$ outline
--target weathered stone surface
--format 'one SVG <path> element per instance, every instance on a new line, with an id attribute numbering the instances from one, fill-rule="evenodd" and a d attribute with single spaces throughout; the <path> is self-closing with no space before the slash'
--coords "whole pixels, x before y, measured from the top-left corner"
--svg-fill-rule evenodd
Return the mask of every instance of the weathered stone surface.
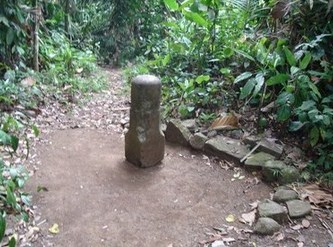
<path id="1" fill-rule="evenodd" d="M 300 200 L 293 200 L 286 202 L 286 204 L 289 212 L 289 216 L 292 218 L 299 218 L 307 215 L 311 213 L 311 206 L 309 202 L 305 202 Z"/>
<path id="2" fill-rule="evenodd" d="M 287 167 L 281 170 L 281 175 L 278 180 L 279 183 L 282 184 L 286 184 L 298 181 L 300 178 L 300 174 L 299 170 L 295 167 L 291 166 L 287 166 Z"/>
<path id="3" fill-rule="evenodd" d="M 203 150 L 205 143 L 208 139 L 204 134 L 200 133 L 195 133 L 195 134 L 191 136 L 189 142 L 192 148 L 193 148 L 197 150 Z"/>
<path id="4" fill-rule="evenodd" d="M 280 189 L 275 192 L 273 196 L 273 201 L 278 202 L 286 202 L 292 200 L 298 199 L 298 194 L 294 190 L 290 190 Z"/>
<path id="5" fill-rule="evenodd" d="M 209 140 L 205 143 L 204 150 L 208 153 L 219 157 L 239 164 L 241 159 L 249 152 L 249 149 L 238 140 L 237 140 L 222 136 L 216 136 L 216 137 Z"/>
<path id="6" fill-rule="evenodd" d="M 165 139 L 160 127 L 160 109 L 161 87 L 161 82 L 157 77 L 149 75 L 142 75 L 134 78 L 132 82 L 131 91 L 131 99 L 130 122 L 129 130 L 126 134 L 125 139 L 125 155 L 127 160 L 135 165 L 142 167 L 149 167 L 158 164 L 164 157 Z"/>
<path id="7" fill-rule="evenodd" d="M 287 216 L 287 212 L 284 207 L 273 201 L 267 199 L 262 202 L 259 203 L 258 208 L 258 212 L 260 217 L 267 217 L 271 218 L 280 223 L 282 223 L 287 222 L 288 218 Z"/>
<path id="8" fill-rule="evenodd" d="M 183 120 L 182 123 L 186 128 L 192 132 L 194 132 L 197 128 L 197 126 L 196 119 L 186 119 L 188 120 Z"/>
<path id="9" fill-rule="evenodd" d="M 172 119 L 168 122 L 166 132 L 165 131 L 165 136 L 166 140 L 173 143 L 177 143 L 182 145 L 187 146 L 190 138 L 192 134 L 191 133 L 188 129 L 188 128 L 184 126 L 180 120 L 176 119 Z"/>
<path id="10" fill-rule="evenodd" d="M 280 230 L 281 226 L 280 224 L 279 224 L 274 220 L 270 218 L 264 217 L 260 217 L 254 227 L 254 232 L 260 234 L 267 235 L 271 235 Z"/>
<path id="11" fill-rule="evenodd" d="M 258 147 L 258 151 L 262 151 L 263 152 L 268 153 L 276 157 L 276 158 L 280 158 L 284 150 L 284 149 L 283 145 L 278 144 L 265 138 L 262 139 L 254 136 L 250 136 L 244 139 L 244 143 L 250 145 L 251 147 L 252 148 L 257 145 L 257 143 L 261 142 L 260 146 Z"/>
<path id="12" fill-rule="evenodd" d="M 262 170 L 263 180 L 267 182 L 273 182 L 278 180 L 282 173 L 282 170 L 288 166 L 282 161 L 274 160 L 269 160 L 265 162 L 265 163 Z"/>
<path id="13" fill-rule="evenodd" d="M 259 153 L 254 154 L 247 158 L 247 159 L 244 163 L 246 168 L 252 169 L 256 169 L 260 168 L 260 169 L 265 165 L 266 161 L 270 160 L 274 160 L 275 158 L 275 157 L 269 154 L 263 152 L 259 152 Z"/>

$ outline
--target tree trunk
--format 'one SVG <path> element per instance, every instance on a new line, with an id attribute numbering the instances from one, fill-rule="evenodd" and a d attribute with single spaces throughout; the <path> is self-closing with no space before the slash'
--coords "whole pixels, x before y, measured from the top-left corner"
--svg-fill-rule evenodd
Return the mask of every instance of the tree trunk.
<path id="1" fill-rule="evenodd" d="M 39 25 L 39 17 L 41 13 L 40 12 L 40 8 L 39 8 L 37 0 L 33 0 L 34 16 L 33 36 L 33 68 L 37 73 L 39 70 L 39 41 L 38 37 Z"/>
<path id="2" fill-rule="evenodd" d="M 69 19 L 70 17 L 70 0 L 66 0 L 65 3 L 65 7 L 64 11 L 65 15 L 65 21 L 64 19 L 65 23 L 65 31 L 68 38 L 69 36 L 69 27 L 70 23 L 69 25 L 70 21 Z"/>

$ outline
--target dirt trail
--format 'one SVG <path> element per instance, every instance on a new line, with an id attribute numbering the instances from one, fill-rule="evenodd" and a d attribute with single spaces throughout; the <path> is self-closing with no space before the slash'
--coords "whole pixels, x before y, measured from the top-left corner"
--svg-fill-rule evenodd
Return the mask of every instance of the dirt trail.
<path id="1" fill-rule="evenodd" d="M 124 140 L 122 130 L 123 121 L 127 115 L 126 106 L 127 96 L 118 92 L 122 86 L 119 71 L 110 71 L 111 82 L 109 91 L 96 95 L 85 104 L 76 107 L 70 112 L 55 114 L 56 108 L 45 109 L 40 123 L 43 134 L 35 149 L 39 161 L 34 175 L 30 180 L 27 187 L 32 193 L 42 235 L 33 246 L 88 247 L 109 246 L 113 247 L 132 246 L 185 247 L 202 246 L 198 242 L 211 238 L 206 234 L 215 232 L 212 227 L 223 227 L 228 233 L 227 237 L 236 239 L 230 246 L 297 246 L 295 241 L 286 239 L 282 242 L 274 244 L 275 239 L 270 237 L 262 238 L 250 235 L 242 230 L 249 228 L 239 222 L 227 223 L 225 219 L 227 215 L 232 214 L 238 217 L 249 210 L 249 203 L 268 197 L 272 189 L 263 183 L 255 184 L 253 175 L 240 171 L 245 175 L 245 179 L 232 181 L 234 170 L 224 170 L 215 162 L 211 161 L 201 154 L 180 147 L 167 145 L 165 157 L 161 165 L 147 169 L 139 169 L 126 162 L 124 156 Z M 306 239 L 309 244 L 312 239 L 317 239 L 318 246 L 323 231 L 313 224 L 313 228 L 318 230 L 307 235 Z M 59 224 L 60 233 L 53 235 L 47 231 L 55 223 Z M 37 192 L 37 187 L 49 190 Z M 46 118 L 54 118 L 49 121 L 45 123 Z"/>

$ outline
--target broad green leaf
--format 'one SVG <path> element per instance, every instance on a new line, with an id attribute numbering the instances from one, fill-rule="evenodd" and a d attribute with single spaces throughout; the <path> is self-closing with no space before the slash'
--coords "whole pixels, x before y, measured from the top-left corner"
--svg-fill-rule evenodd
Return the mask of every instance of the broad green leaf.
<path id="1" fill-rule="evenodd" d="M 309 80 L 308 83 L 308 85 L 313 92 L 319 97 L 321 97 L 321 95 L 316 85 Z"/>
<path id="2" fill-rule="evenodd" d="M 182 2 L 180 8 L 184 8 L 190 6 L 192 3 L 193 5 L 194 0 L 186 0 Z"/>
<path id="3" fill-rule="evenodd" d="M 277 112 L 277 120 L 281 122 L 283 122 L 289 119 L 291 115 L 291 107 L 288 105 L 284 105 L 280 107 Z"/>
<path id="4" fill-rule="evenodd" d="M 168 54 L 163 58 L 162 63 L 162 65 L 165 66 L 170 62 L 170 58 L 171 58 L 170 54 Z"/>
<path id="5" fill-rule="evenodd" d="M 310 62 L 312 58 L 311 53 L 309 52 L 307 53 L 306 53 L 304 57 L 300 62 L 300 67 L 302 70 L 306 69 Z"/>
<path id="6" fill-rule="evenodd" d="M 5 145 L 11 145 L 11 136 L 2 130 L 0 130 L 0 144 Z"/>
<path id="7" fill-rule="evenodd" d="M 245 72 L 236 77 L 235 82 L 234 80 L 234 84 L 238 83 L 239 82 L 247 79 L 251 77 L 252 75 L 252 73 L 250 72 Z"/>
<path id="8" fill-rule="evenodd" d="M 5 26 L 10 27 L 9 22 L 8 24 L 8 19 L 4 16 L 0 16 L 0 23 L 3 23 Z"/>
<path id="9" fill-rule="evenodd" d="M 12 236 L 8 243 L 8 246 L 11 247 L 15 247 L 16 245 L 16 240 L 14 236 Z"/>
<path id="10" fill-rule="evenodd" d="M 297 131 L 301 129 L 301 128 L 306 124 L 301 122 L 301 121 L 294 121 L 290 122 L 289 126 L 289 130 L 293 132 L 293 131 Z"/>
<path id="11" fill-rule="evenodd" d="M 12 135 L 11 138 L 11 146 L 14 151 L 15 152 L 16 152 L 19 144 L 19 139 L 15 136 Z"/>
<path id="12" fill-rule="evenodd" d="M 286 47 L 284 47 L 284 51 L 288 62 L 290 66 L 296 66 L 296 59 L 293 53 Z"/>
<path id="13" fill-rule="evenodd" d="M 195 80 L 197 83 L 201 84 L 202 82 L 206 82 L 210 80 L 210 76 L 208 75 L 202 75 L 198 76 Z"/>
<path id="14" fill-rule="evenodd" d="M 263 73 L 258 73 L 255 78 L 256 84 L 254 89 L 253 96 L 256 96 L 259 92 L 264 84 L 265 80 Z"/>
<path id="15" fill-rule="evenodd" d="M 6 228 L 6 221 L 4 216 L 2 215 L 4 214 L 0 214 L 0 242 L 1 242 L 4 236 Z"/>
<path id="16" fill-rule="evenodd" d="M 266 83 L 267 83 L 268 86 L 276 85 L 278 84 L 285 85 L 289 78 L 290 77 L 286 74 L 280 74 L 273 76 L 268 79 Z"/>
<path id="17" fill-rule="evenodd" d="M 310 132 L 309 134 L 310 140 L 310 142 L 311 146 L 315 146 L 318 142 L 319 141 L 320 133 L 319 129 L 317 127 L 313 127 Z"/>
<path id="18" fill-rule="evenodd" d="M 206 27 L 208 26 L 208 22 L 199 14 L 194 12 L 188 11 L 184 11 L 184 14 L 186 18 L 192 21 L 201 26 Z"/>
<path id="19" fill-rule="evenodd" d="M 38 137 L 40 133 L 40 132 L 37 126 L 36 125 L 32 125 L 32 129 L 35 136 L 36 137 Z"/>
<path id="20" fill-rule="evenodd" d="M 165 5 L 171 10 L 174 11 L 179 9 L 179 6 L 176 0 L 164 0 Z"/>
<path id="21" fill-rule="evenodd" d="M 9 205 L 10 205 L 14 208 L 15 208 L 17 203 L 16 201 L 16 197 L 15 195 L 9 186 L 8 186 L 6 191 L 7 193 L 7 195 L 6 200 Z"/>
<path id="22" fill-rule="evenodd" d="M 235 52 L 248 59 L 254 62 L 256 61 L 252 56 L 245 52 L 241 50 L 235 49 L 233 49 Z"/>
<path id="23" fill-rule="evenodd" d="M 281 106 L 285 105 L 286 104 L 293 104 L 295 100 L 295 98 L 293 94 L 288 92 L 283 92 L 277 97 L 276 101 L 276 105 L 277 104 Z"/>
<path id="24" fill-rule="evenodd" d="M 11 29 L 8 29 L 6 36 L 6 43 L 9 47 L 11 45 L 14 39 L 15 34 L 13 30 L 14 29 L 9 28 Z"/>
<path id="25" fill-rule="evenodd" d="M 293 66 L 290 68 L 290 71 L 291 75 L 294 75 L 298 73 L 301 69 L 297 67 Z"/>
<path id="26" fill-rule="evenodd" d="M 240 98 L 241 99 L 243 99 L 249 96 L 251 93 L 254 87 L 255 87 L 256 81 L 253 77 L 252 79 L 248 80 L 246 84 L 244 86 L 241 91 Z"/>
<path id="27" fill-rule="evenodd" d="M 304 101 L 300 107 L 298 109 L 302 110 L 303 111 L 308 111 L 314 107 L 316 106 L 316 102 L 312 100 L 307 100 L 309 101 Z"/>

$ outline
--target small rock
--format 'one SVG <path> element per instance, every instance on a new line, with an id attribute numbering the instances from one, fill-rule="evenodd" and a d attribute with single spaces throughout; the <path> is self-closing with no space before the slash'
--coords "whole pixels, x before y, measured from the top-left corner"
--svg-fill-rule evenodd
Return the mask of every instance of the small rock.
<path id="1" fill-rule="evenodd" d="M 278 180 L 280 184 L 286 184 L 298 181 L 300 178 L 300 174 L 299 170 L 295 167 L 291 166 L 288 166 L 281 170 L 281 175 Z"/>
<path id="2" fill-rule="evenodd" d="M 251 148 L 257 145 L 257 143 L 261 142 L 260 146 L 258 147 L 258 151 L 262 151 L 263 152 L 268 153 L 276 157 L 276 158 L 280 158 L 284 150 L 284 149 L 283 145 L 278 144 L 273 141 L 269 141 L 271 140 L 265 138 L 261 139 L 257 137 L 253 136 L 250 136 L 244 139 L 244 143 L 250 145 L 251 147 Z"/>
<path id="3" fill-rule="evenodd" d="M 212 138 L 216 136 L 218 135 L 216 134 L 218 134 L 216 130 L 210 130 L 207 135 L 208 138 Z"/>
<path id="4" fill-rule="evenodd" d="M 238 129 L 236 130 L 227 130 L 229 131 L 225 130 L 223 134 L 223 135 L 227 137 L 240 140 L 243 137 L 244 133 L 242 129 Z"/>
<path id="5" fill-rule="evenodd" d="M 298 199 L 298 193 L 293 190 L 289 190 L 281 189 L 277 191 L 276 191 L 273 196 L 273 201 L 278 202 L 284 202 L 293 200 Z"/>
<path id="6" fill-rule="evenodd" d="M 259 152 L 259 153 L 254 154 L 249 157 L 244 163 L 246 168 L 255 169 L 261 168 L 265 165 L 266 161 L 270 160 L 274 160 L 275 158 L 275 157 L 269 154 L 263 152 Z"/>
<path id="7" fill-rule="evenodd" d="M 288 219 L 286 210 L 285 209 L 285 208 L 277 203 L 267 199 L 258 204 L 258 208 L 259 216 L 262 217 L 268 217 L 273 219 L 280 223 L 288 222 L 287 221 Z"/>
<path id="8" fill-rule="evenodd" d="M 239 164 L 241 159 L 249 152 L 248 148 L 244 145 L 238 140 L 237 140 L 222 136 L 218 136 L 214 138 L 209 140 L 205 143 L 204 150 L 208 153 L 226 160 L 237 163 Z"/>
<path id="9" fill-rule="evenodd" d="M 281 226 L 280 224 L 279 224 L 274 220 L 270 218 L 262 217 L 261 219 L 260 217 L 254 227 L 254 232 L 260 234 L 267 235 L 271 235 L 280 230 Z"/>
<path id="10" fill-rule="evenodd" d="M 300 200 L 293 200 L 286 202 L 286 204 L 289 212 L 289 216 L 292 218 L 298 218 L 303 217 L 311 213 L 311 206 L 309 202 L 305 202 Z"/>
<path id="11" fill-rule="evenodd" d="M 278 180 L 282 173 L 282 170 L 288 166 L 282 161 L 274 160 L 269 160 L 267 161 L 266 161 L 262 171 L 263 179 L 264 181 L 269 182 L 273 182 Z"/>
<path id="12" fill-rule="evenodd" d="M 195 134 L 191 136 L 189 142 L 192 148 L 198 150 L 202 150 L 204 147 L 205 143 L 208 139 L 204 134 L 200 133 L 195 133 Z"/>
<path id="13" fill-rule="evenodd" d="M 191 133 L 182 123 L 180 120 L 176 119 L 171 119 L 167 125 L 167 128 L 165 133 L 165 137 L 167 141 L 174 143 L 177 143 L 186 146 L 188 145 L 188 142 L 192 134 Z"/>
<path id="14" fill-rule="evenodd" d="M 223 241 L 219 240 L 214 242 L 211 244 L 211 247 L 225 247 L 225 245 Z"/>
<path id="15" fill-rule="evenodd" d="M 192 132 L 194 132 L 197 128 L 197 126 L 196 119 L 186 119 L 188 120 L 184 120 L 181 122 L 183 126 L 184 126 L 189 130 Z"/>

